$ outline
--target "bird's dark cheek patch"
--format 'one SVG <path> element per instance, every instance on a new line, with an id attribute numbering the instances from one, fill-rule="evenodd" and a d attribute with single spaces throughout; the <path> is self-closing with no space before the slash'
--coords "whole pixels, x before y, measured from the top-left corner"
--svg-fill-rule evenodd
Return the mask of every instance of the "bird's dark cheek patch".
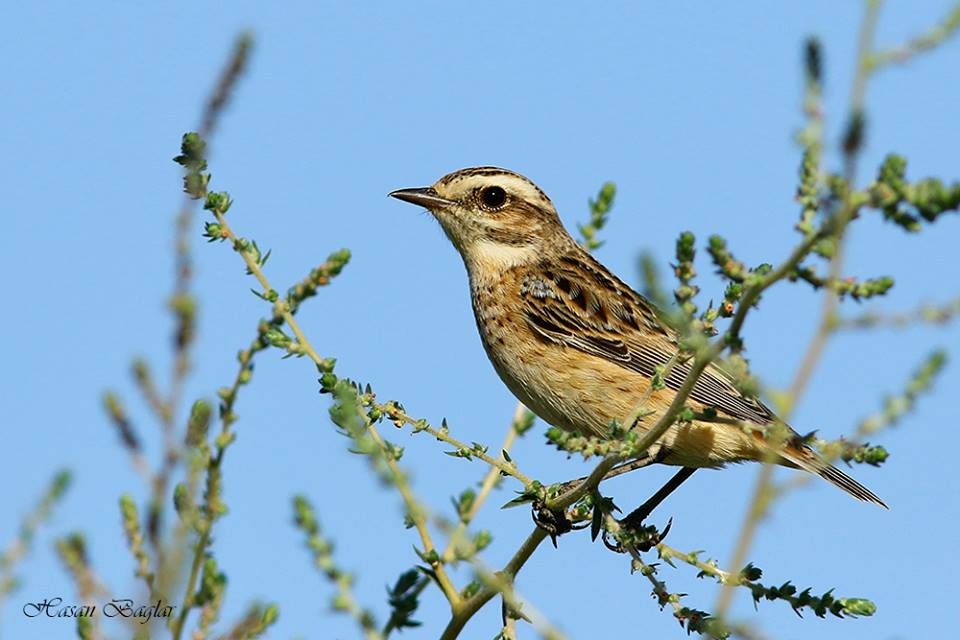
<path id="1" fill-rule="evenodd" d="M 524 229 L 519 229 L 504 225 L 504 226 L 491 224 L 486 226 L 483 232 L 486 237 L 498 244 L 510 246 L 521 246 L 531 244 L 534 239 L 531 233 Z"/>

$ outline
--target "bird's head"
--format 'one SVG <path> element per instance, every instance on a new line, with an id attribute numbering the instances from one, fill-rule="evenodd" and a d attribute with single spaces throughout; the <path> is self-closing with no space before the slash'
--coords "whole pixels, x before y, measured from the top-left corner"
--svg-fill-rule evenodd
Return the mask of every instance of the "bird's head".
<path id="1" fill-rule="evenodd" d="M 563 228 L 553 204 L 540 188 L 523 176 L 508 170 L 492 167 L 478 167 L 459 170 L 444 176 L 431 187 L 396 190 L 388 195 L 424 207 L 437 218 L 445 232 L 462 256 L 469 271 L 493 269 L 500 271 L 515 265 L 535 260 L 550 243 L 565 242 L 569 237 Z"/>

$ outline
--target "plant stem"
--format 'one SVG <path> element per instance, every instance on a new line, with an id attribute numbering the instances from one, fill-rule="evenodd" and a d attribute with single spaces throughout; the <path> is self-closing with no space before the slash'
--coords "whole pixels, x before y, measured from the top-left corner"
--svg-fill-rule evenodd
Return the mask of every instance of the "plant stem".
<path id="1" fill-rule="evenodd" d="M 382 459 L 389 469 L 395 485 L 403 500 L 424 546 L 424 552 L 428 554 L 437 551 L 426 524 L 426 519 L 420 506 L 415 498 L 405 475 L 391 456 L 382 454 Z M 287 301 L 281 298 L 274 303 L 275 312 L 282 316 L 286 324 L 294 334 L 301 350 L 318 366 L 326 364 L 316 351 L 293 316 Z M 453 610 L 457 609 L 461 601 L 458 591 L 454 586 L 442 564 L 438 563 L 433 567 L 439 585 L 450 603 Z M 262 287 L 265 295 L 274 290 L 257 261 L 249 251 L 238 251 L 251 273 Z M 386 451 L 386 445 L 376 426 L 367 418 L 365 413 L 361 413 L 371 438 L 380 452 Z M 214 209 L 213 213 L 222 230 L 222 237 L 235 242 L 238 238 L 228 224 L 224 214 Z"/>
<path id="2" fill-rule="evenodd" d="M 807 350 L 787 395 L 787 405 L 783 413 L 784 422 L 788 421 L 797 401 L 804 391 L 817 364 L 821 359 L 835 322 L 838 296 L 832 288 L 826 287 L 823 294 L 818 330 Z M 754 488 L 751 501 L 735 546 L 730 565 L 735 570 L 744 565 L 761 519 L 766 512 L 773 486 L 773 460 L 765 460 Z M 868 63 L 881 2 L 877 0 L 866 0 L 865 14 L 860 28 L 856 66 L 851 91 L 849 111 L 850 122 L 862 116 L 867 82 L 871 69 Z M 836 248 L 830 263 L 830 280 L 837 281 L 842 271 L 845 232 L 856 211 L 851 199 L 856 175 L 856 166 L 861 144 L 845 153 L 844 170 L 847 188 L 843 203 L 832 221 Z M 717 616 L 724 619 L 732 603 L 735 593 L 733 584 L 725 583 L 718 598 L 715 610 Z"/>
<path id="3" fill-rule="evenodd" d="M 468 511 L 463 517 L 451 535 L 448 543 L 441 556 L 441 562 L 448 563 L 454 559 L 454 553 L 457 543 L 463 536 L 467 528 L 481 508 L 500 477 L 500 468 L 492 465 L 481 482 L 481 488 Z M 514 427 L 522 418 L 526 408 L 522 403 L 518 402 L 509 428 L 501 447 L 501 452 L 508 452 L 517 437 L 517 433 Z"/>
<path id="4" fill-rule="evenodd" d="M 469 619 L 498 593 L 494 588 L 486 587 L 469 599 L 463 602 L 458 611 L 454 614 L 439 640 L 451 640 L 457 637 Z M 548 535 L 543 529 L 536 527 L 523 543 L 501 572 L 512 580 L 537 548 Z"/>
<path id="5" fill-rule="evenodd" d="M 516 479 L 522 483 L 526 489 L 532 485 L 533 480 L 521 472 L 512 464 L 501 458 L 495 458 L 485 453 L 473 450 L 471 446 L 455 438 L 444 431 L 423 423 L 404 412 L 397 410 L 388 417 L 394 420 L 399 420 L 413 427 L 417 431 L 424 431 L 437 439 L 453 446 L 458 449 L 470 450 L 470 455 L 479 459 L 494 468 L 495 472 L 501 472 Z"/>

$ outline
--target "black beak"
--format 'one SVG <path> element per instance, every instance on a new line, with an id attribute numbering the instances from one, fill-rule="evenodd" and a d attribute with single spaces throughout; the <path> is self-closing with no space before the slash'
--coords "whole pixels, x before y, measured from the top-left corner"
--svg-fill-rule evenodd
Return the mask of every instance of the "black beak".
<path id="1" fill-rule="evenodd" d="M 391 197 L 431 209 L 443 207 L 453 204 L 453 201 L 440 197 L 433 187 L 427 187 L 425 188 L 418 188 L 402 189 L 394 191 L 388 194 Z"/>

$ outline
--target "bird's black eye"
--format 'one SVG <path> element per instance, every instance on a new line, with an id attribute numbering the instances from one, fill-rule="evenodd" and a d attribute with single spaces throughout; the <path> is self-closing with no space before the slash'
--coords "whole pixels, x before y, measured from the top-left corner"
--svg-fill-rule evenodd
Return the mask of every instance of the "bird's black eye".
<path id="1" fill-rule="evenodd" d="M 498 186 L 490 186 L 481 190 L 480 195 L 481 200 L 484 206 L 489 209 L 495 209 L 503 206 L 506 200 L 506 193 L 504 189 Z"/>

